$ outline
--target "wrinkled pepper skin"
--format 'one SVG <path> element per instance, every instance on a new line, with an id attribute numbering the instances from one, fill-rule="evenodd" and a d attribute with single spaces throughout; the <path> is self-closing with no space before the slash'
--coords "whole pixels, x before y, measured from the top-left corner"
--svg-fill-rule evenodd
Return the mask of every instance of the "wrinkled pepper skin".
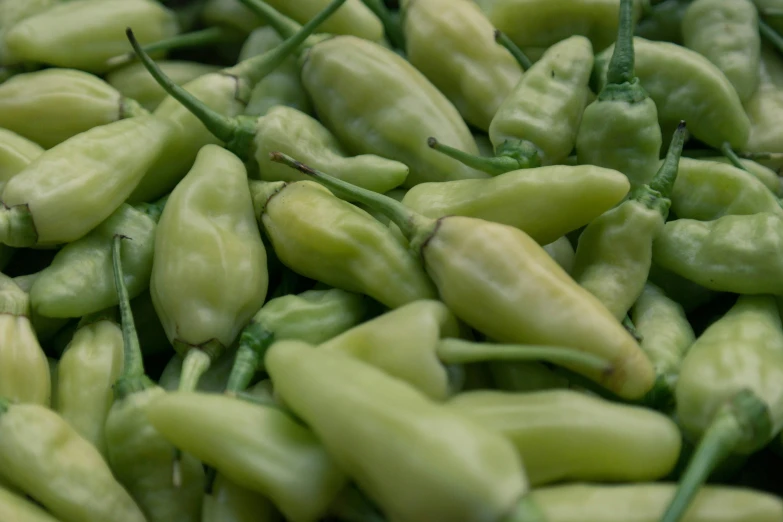
<path id="1" fill-rule="evenodd" d="M 178 447 L 194 455 L 236 484 L 267 496 L 288 519 L 294 522 L 314 522 L 324 515 L 339 491 L 346 483 L 345 475 L 312 432 L 280 410 L 256 405 L 221 395 L 212 395 L 189 392 L 175 392 L 160 398 L 148 406 L 147 415 L 157 430 Z"/>
<path id="2" fill-rule="evenodd" d="M 29 164 L 43 153 L 44 149 L 35 143 L 15 133 L 5 129 L 0 129 L 0 194 L 7 181 L 26 168 Z"/>
<path id="3" fill-rule="evenodd" d="M 375 192 L 384 193 L 401 185 L 407 178 L 409 170 L 405 164 L 370 154 L 348 157 L 345 151 L 334 135 L 316 119 L 293 108 L 276 106 L 258 120 L 256 125 L 257 131 L 254 141 L 255 149 L 255 157 L 259 168 L 260 178 L 265 181 L 296 181 L 307 180 L 306 176 L 286 166 L 270 161 L 270 152 L 280 151 L 301 158 L 317 168 L 333 173 L 336 177 Z"/>
<path id="4" fill-rule="evenodd" d="M 674 494 L 677 485 L 659 483 L 611 486 L 583 484 L 562 485 L 538 489 L 531 493 L 531 498 L 549 522 L 658 522 L 664 509 Z M 744 489 L 719 486 L 703 487 L 680 522 L 779 522 L 783 517 L 783 502 L 778 498 L 769 494 Z"/>
<path id="5" fill-rule="evenodd" d="M 671 199 L 672 209 L 678 218 L 693 219 L 703 221 L 714 220 L 727 215 L 750 215 L 762 212 L 771 213 L 783 217 L 783 210 L 776 196 L 758 179 L 750 173 L 731 165 L 710 161 L 686 158 L 682 158 Z"/>
<path id="6" fill-rule="evenodd" d="M 509 441 L 476 423 L 433 402 L 407 384 L 346 355 L 319 349 L 298 341 L 281 341 L 272 346 L 266 357 L 266 365 L 276 390 L 288 406 L 310 426 L 342 468 L 379 506 L 391 520 L 460 520 L 465 522 L 499 520 L 513 510 L 515 504 L 527 490 L 527 483 L 521 463 Z M 425 458 L 434 465 L 422 467 L 420 462 Z"/>
<path id="7" fill-rule="evenodd" d="M 300 69 L 295 56 L 291 56 L 283 63 L 258 83 L 252 90 L 244 114 L 252 116 L 262 116 L 268 113 L 274 106 L 281 105 L 291 107 L 307 114 L 313 112 L 309 97 L 305 91 L 300 78 Z M 280 44 L 283 40 L 272 27 L 261 27 L 253 31 L 248 37 L 243 46 L 239 57 L 240 61 L 268 52 Z"/>
<path id="8" fill-rule="evenodd" d="M 212 486 L 212 493 L 205 496 L 201 522 L 275 522 L 280 520 L 280 516 L 272 503 L 264 496 L 233 483 L 222 474 L 218 474 Z"/>
<path id="9" fill-rule="evenodd" d="M 155 249 L 150 286 L 153 302 L 170 341 L 184 351 L 214 341 L 225 347 L 230 346 L 244 325 L 263 303 L 268 285 L 266 254 L 255 219 L 244 166 L 232 153 L 214 145 L 208 145 L 201 150 L 192 169 L 172 192 L 161 216 L 155 239 Z"/>
<path id="10" fill-rule="evenodd" d="M 111 71 L 106 76 L 106 82 L 125 97 L 136 101 L 148 111 L 154 111 L 167 95 L 148 73 L 142 64 L 134 63 Z M 204 75 L 217 72 L 220 68 L 216 66 L 194 62 L 174 60 L 156 62 L 166 74 L 179 85 L 183 85 Z"/>
<path id="11" fill-rule="evenodd" d="M 61 3 L 61 0 L 5 0 L 0 3 L 0 66 L 8 65 L 14 62 L 13 57 L 9 55 L 5 42 L 5 33 L 15 25 L 27 18 L 43 12 Z"/>
<path id="12" fill-rule="evenodd" d="M 252 188 L 257 216 L 277 255 L 284 264 L 299 274 L 348 291 L 366 294 L 389 307 L 396 307 L 420 299 L 434 298 L 437 293 L 417 258 L 396 240 L 389 230 L 364 211 L 336 197 L 323 187 L 311 181 L 301 181 L 288 184 L 260 184 Z"/>
<path id="13" fill-rule="evenodd" d="M 757 73 L 760 61 L 761 39 L 758 26 L 758 13 L 756 7 L 751 0 L 696 0 L 687 8 L 682 21 L 682 32 L 685 46 L 705 56 L 721 70 L 735 88 L 739 97 L 743 102 L 749 99 L 757 89 L 759 80 Z"/>
<path id="14" fill-rule="evenodd" d="M 126 284 L 131 298 L 138 296 L 148 287 L 152 269 L 157 219 L 130 205 L 123 204 L 117 211 L 87 235 L 65 246 L 57 253 L 49 266 L 39 273 L 30 290 L 31 306 L 42 316 L 58 318 L 79 317 L 96 312 L 117 304 L 118 298 L 114 285 L 111 251 L 113 236 L 119 234 L 131 239 L 123 248 L 123 264 Z"/>
<path id="15" fill-rule="evenodd" d="M 29 318 L 29 296 L 8 277 L 0 273 L 0 396 L 17 402 L 32 403 L 49 406 L 51 391 L 50 374 L 46 357 L 37 339 Z"/>
<path id="16" fill-rule="evenodd" d="M 574 36 L 554 44 L 525 74 L 509 95 L 504 99 L 493 118 L 489 128 L 490 139 L 496 150 L 507 140 L 524 140 L 536 146 L 543 165 L 550 165 L 562 162 L 573 150 L 584 109 L 588 102 L 590 76 L 593 64 L 593 50 L 589 40 L 580 36 Z"/>
<path id="17" fill-rule="evenodd" d="M 509 172 L 484 180 L 464 180 L 436 183 L 425 183 L 408 190 L 402 200 L 404 205 L 428 217 L 437 218 L 454 215 L 478 218 L 519 228 L 541 244 L 549 244 L 565 234 L 587 224 L 619 203 L 628 193 L 630 186 L 627 177 L 617 171 L 588 165 L 576 166 L 557 165 Z M 568 208 L 570 212 L 561 212 L 562 208 Z"/>
<path id="18" fill-rule="evenodd" d="M 121 119 L 146 114 L 145 110 L 134 100 L 126 98 L 109 84 L 92 74 L 72 69 L 53 68 L 17 75 L 0 85 L 0 125 L 33 141 L 45 148 L 50 148 L 81 132 Z"/>
<path id="19" fill-rule="evenodd" d="M 173 36 L 179 31 L 176 15 L 154 0 L 74 0 L 63 3 L 14 25 L 5 35 L 6 48 L 15 61 L 39 62 L 59 67 L 71 68 L 100 73 L 107 71 L 109 67 L 106 62 L 110 58 L 128 51 L 124 30 L 131 26 L 140 42 L 147 44 Z"/>
<path id="20" fill-rule="evenodd" d="M 677 425 L 665 415 L 645 408 L 614 403 L 579 392 L 567 390 L 553 390 L 522 393 L 507 393 L 495 391 L 478 391 L 459 394 L 447 403 L 448 407 L 504 435 L 513 443 L 525 466 L 525 471 L 533 487 L 563 481 L 638 482 L 658 480 L 671 472 L 677 462 L 681 447 L 681 437 Z"/>
<path id="21" fill-rule="evenodd" d="M 710 222 L 705 222 L 687 219 L 680 219 L 667 223 L 653 246 L 653 262 L 708 289 L 745 294 L 762 294 L 766 293 L 783 294 L 783 219 L 775 214 L 760 213 L 752 215 L 725 216 Z"/>
<path id="22" fill-rule="evenodd" d="M 686 120 L 690 134 L 709 145 L 718 148 L 726 141 L 737 150 L 744 150 L 750 133 L 750 121 L 733 86 L 719 69 L 706 58 L 696 52 L 669 42 L 655 42 L 636 37 L 633 43 L 635 54 L 635 72 L 645 90 L 656 105 L 661 130 L 674 128 L 679 121 Z M 606 83 L 606 73 L 614 46 L 596 55 L 594 73 L 598 81 L 597 88 L 602 89 Z"/>
<path id="23" fill-rule="evenodd" d="M 522 76 L 522 70 L 511 54 L 493 40 L 494 27 L 475 3 L 470 0 L 406 0 L 403 4 L 402 18 L 407 59 L 432 82 L 454 105 L 466 121 L 484 131 L 488 130 L 491 122 L 503 100 L 512 92 Z"/>
<path id="24" fill-rule="evenodd" d="M 121 373 L 123 365 L 123 344 L 121 328 L 112 319 L 101 319 L 95 322 L 79 327 L 58 363 L 57 400 L 53 407 L 83 438 L 91 443 L 105 456 L 107 455 L 105 432 L 106 419 L 114 399 L 113 385 Z"/>
<path id="25" fill-rule="evenodd" d="M 22 495 L 18 495 L 4 487 L 0 487 L 0 519 L 17 522 L 58 522 L 58 520 L 34 503 L 28 500 Z"/>
<path id="26" fill-rule="evenodd" d="M 618 26 L 619 0 L 562 0 L 555 2 L 544 0 L 477 0 L 476 2 L 495 26 L 506 34 L 520 47 L 549 47 L 571 36 L 580 35 L 589 38 L 596 51 L 600 51 L 614 42 Z M 637 20 L 641 12 L 641 2 L 636 2 L 634 16 Z"/>
<path id="27" fill-rule="evenodd" d="M 783 128 L 779 123 L 783 113 L 783 94 L 780 86 L 779 79 L 783 73 L 783 68 L 780 64 L 777 53 L 766 48 L 763 52 L 758 74 L 759 78 L 759 85 L 756 92 L 745 103 L 745 109 L 750 120 L 750 135 L 745 150 L 752 152 L 783 152 Z"/>
<path id="28" fill-rule="evenodd" d="M 477 146 L 467 126 L 454 106 L 425 76 L 399 55 L 377 44 L 351 36 L 340 36 L 319 43 L 307 51 L 302 68 L 302 81 L 322 122 L 352 154 L 374 154 L 401 162 L 411 169 L 403 186 L 407 188 L 428 181 L 442 181 L 471 178 L 485 178 L 489 176 L 466 166 L 429 148 L 427 144 L 428 137 L 436 136 L 441 141 L 470 154 L 478 154 Z"/>
<path id="29" fill-rule="evenodd" d="M 161 152 L 165 143 L 165 137 L 170 131 L 169 122 L 150 116 L 142 116 L 118 121 L 83 132 L 45 152 L 6 184 L 0 197 L 5 207 L 26 206 L 32 219 L 35 237 L 24 237 L 22 242 L 39 245 L 51 245 L 74 241 L 84 236 L 106 219 L 125 201 Z M 7 227 L 14 228 L 11 222 L 0 228 L 5 236 L 16 236 L 15 230 L 3 230 Z M 2 241 L 12 246 L 13 239 Z"/>
<path id="30" fill-rule="evenodd" d="M 129 494 L 115 479 L 110 468 L 98 451 L 91 443 L 81 437 L 69 424 L 56 413 L 43 406 L 30 404 L 16 404 L 5 407 L 0 417 L 0 469 L 14 485 L 42 504 L 56 517 L 63 522 L 104 522 L 108 520 L 119 522 L 146 522 L 145 517 Z"/>

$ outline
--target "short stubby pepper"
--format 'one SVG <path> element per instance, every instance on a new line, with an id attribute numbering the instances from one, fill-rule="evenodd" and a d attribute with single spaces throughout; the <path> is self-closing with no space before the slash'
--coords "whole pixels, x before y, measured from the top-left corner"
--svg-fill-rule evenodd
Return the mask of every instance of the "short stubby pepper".
<path id="1" fill-rule="evenodd" d="M 522 70 L 512 55 L 504 48 L 495 42 L 493 25 L 472 0 L 406 0 L 402 6 L 402 15 L 406 54 L 409 61 L 431 81 L 455 106 L 466 121 L 480 129 L 486 131 L 502 102 L 515 87 L 522 76 Z"/>
<path id="2" fill-rule="evenodd" d="M 488 363 L 488 368 L 491 378 L 492 386 L 479 388 L 483 389 L 492 388 L 502 391 L 515 392 L 527 392 L 568 388 L 570 384 L 568 378 L 557 373 L 541 362 L 517 362 L 501 361 L 503 362 Z"/>
<path id="3" fill-rule="evenodd" d="M 5 35 L 5 46 L 14 62 L 28 61 L 101 73 L 110 69 L 106 60 L 128 50 L 124 32 L 127 26 L 138 27 L 138 39 L 144 43 L 150 43 L 178 34 L 179 28 L 175 13 L 154 0 L 76 0 L 65 2 L 16 24 Z"/>
<path id="4" fill-rule="evenodd" d="M 458 394 L 448 402 L 447 406 L 506 436 L 515 446 L 525 466 L 526 473 L 533 487 L 563 481 L 643 482 L 660 479 L 672 471 L 680 455 L 681 437 L 677 425 L 665 415 L 642 407 L 614 403 L 579 392 L 567 390 L 552 390 L 523 393 L 508 393 L 496 391 L 477 391 Z"/>
<path id="5" fill-rule="evenodd" d="M 8 181 L 17 174 L 26 168 L 29 164 L 43 153 L 44 149 L 40 146 L 24 137 L 6 129 L 0 129 L 0 193 Z"/>
<path id="6" fill-rule="evenodd" d="M 282 400 L 311 427 L 340 466 L 375 501 L 391 520 L 410 521 L 426 520 L 499 521 L 513 513 L 528 488 L 521 462 L 509 440 L 471 420 L 432 401 L 409 385 L 347 355 L 318 349 L 300 341 L 279 341 L 266 354 L 265 365 Z M 424 460 L 433 464 L 422 467 Z"/>
<path id="7" fill-rule="evenodd" d="M 708 145 L 719 148 L 728 142 L 734 149 L 744 150 L 750 133 L 750 121 L 733 86 L 719 69 L 706 58 L 695 51 L 667 42 L 655 42 L 636 37 L 633 42 L 635 54 L 635 72 L 645 90 L 655 103 L 661 128 L 665 135 L 682 120 L 688 121 L 688 132 Z M 602 89 L 607 84 L 607 71 L 613 51 L 611 47 L 595 57 L 595 76 L 598 88 Z"/>
<path id="8" fill-rule="evenodd" d="M 759 85 L 756 92 L 745 103 L 745 109 L 750 120 L 750 135 L 745 150 L 752 152 L 783 152 L 783 127 L 779 123 L 783 113 L 783 96 L 780 85 L 776 79 L 776 75 L 781 75 L 783 68 L 779 63 L 780 59 L 773 50 L 763 49 L 759 72 Z"/>
<path id="9" fill-rule="evenodd" d="M 219 473 L 218 473 L 212 485 L 211 492 L 205 495 L 201 522 L 278 522 L 281 518 L 274 506 L 266 497 L 261 494 L 238 485 Z"/>
<path id="10" fill-rule="evenodd" d="M 156 234 L 150 288 L 155 307 L 168 336 L 177 351 L 186 356 L 181 387 L 194 389 L 200 375 L 237 337 L 241 329 L 264 302 L 268 286 L 267 258 L 253 210 L 253 204 L 247 182 L 246 171 L 239 159 L 228 151 L 214 145 L 207 145 L 200 152 L 192 169 L 171 194 L 161 216 Z"/>
<path id="11" fill-rule="evenodd" d="M 682 20 L 682 32 L 685 46 L 698 52 L 706 57 L 723 72 L 735 88 L 740 99 L 744 102 L 752 96 L 758 87 L 759 78 L 757 73 L 760 61 L 761 39 L 759 30 L 757 9 L 751 0 L 694 0 L 687 9 Z"/>
<path id="12" fill-rule="evenodd" d="M 783 294 L 783 219 L 778 214 L 762 213 L 750 215 L 729 215 L 707 222 L 685 219 L 671 221 L 665 225 L 653 246 L 653 261 L 662 267 L 711 290 L 748 294 L 762 294 L 766 293 Z"/>

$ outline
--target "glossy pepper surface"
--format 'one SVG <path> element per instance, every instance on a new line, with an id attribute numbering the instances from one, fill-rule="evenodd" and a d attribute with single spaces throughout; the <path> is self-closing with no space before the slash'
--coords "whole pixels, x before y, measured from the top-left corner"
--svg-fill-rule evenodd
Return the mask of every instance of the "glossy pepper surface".
<path id="1" fill-rule="evenodd" d="M 455 106 L 466 121 L 479 128 L 486 131 L 502 102 L 515 87 L 522 76 L 522 70 L 512 55 L 504 48 L 495 43 L 493 26 L 476 4 L 469 0 L 408 0 L 403 2 L 402 15 L 406 54 L 409 61 L 431 81 Z"/>
<path id="2" fill-rule="evenodd" d="M 14 176 L 26 168 L 30 163 L 44 152 L 44 149 L 35 143 L 11 131 L 4 129 L 0 129 L 0 193 L 7 182 Z"/>
<path id="3" fill-rule="evenodd" d="M 509 441 L 478 424 L 431 401 L 406 383 L 385 375 L 381 371 L 345 355 L 315 348 L 305 343 L 294 341 L 281 341 L 272 346 L 266 357 L 266 365 L 277 391 L 288 406 L 309 424 L 338 463 L 380 506 L 391 520 L 499 520 L 513 510 L 527 488 L 526 478 L 519 459 Z M 438 464 L 421 468 L 424 457 Z M 397 406 L 391 410 L 385 408 L 391 401 Z"/>

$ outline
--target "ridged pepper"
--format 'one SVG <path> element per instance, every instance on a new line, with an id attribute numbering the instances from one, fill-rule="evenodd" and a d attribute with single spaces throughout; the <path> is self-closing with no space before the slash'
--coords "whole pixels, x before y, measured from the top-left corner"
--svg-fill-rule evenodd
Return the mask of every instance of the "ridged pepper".
<path id="1" fill-rule="evenodd" d="M 467 122 L 485 131 L 489 129 L 490 123 L 504 99 L 512 92 L 522 76 L 522 70 L 512 55 L 504 48 L 495 42 L 493 26 L 476 4 L 469 0 L 405 0 L 402 4 L 402 26 L 404 33 L 406 55 L 411 64 L 424 74 L 454 105 Z"/>
<path id="2" fill-rule="evenodd" d="M 499 521 L 512 516 L 527 489 L 527 481 L 521 463 L 509 441 L 478 424 L 432 401 L 409 385 L 346 355 L 318 349 L 300 341 L 281 341 L 273 345 L 266 355 L 266 367 L 282 400 L 309 425 L 341 467 L 374 500 L 391 520 L 408 521 L 428 520 Z M 433 464 L 422 467 L 424 460 Z"/>
<path id="3" fill-rule="evenodd" d="M 267 498 L 260 494 L 240 486 L 218 473 L 213 483 L 211 492 L 205 496 L 201 522 L 275 522 L 280 520 L 280 516 L 274 506 Z"/>
<path id="4" fill-rule="evenodd" d="M 17 494 L 4 487 L 0 487 L 0 519 L 16 522 L 60 522 L 50 514 L 34 503 L 28 500 L 22 495 Z"/>
<path id="5" fill-rule="evenodd" d="M 776 77 L 783 75 L 783 68 L 780 64 L 780 59 L 774 51 L 767 49 L 763 49 L 759 70 L 759 85 L 755 93 L 745 102 L 744 107 L 750 122 L 750 136 L 744 149 L 750 152 L 783 152 L 783 127 L 780 123 L 783 112 L 783 96 L 780 85 Z"/>
<path id="6" fill-rule="evenodd" d="M 178 352 L 185 356 L 181 389 L 195 389 L 199 377 L 220 354 L 233 343 L 241 329 L 264 302 L 268 285 L 266 253 L 255 218 L 245 170 L 240 160 L 229 152 L 215 145 L 207 145 L 199 153 L 192 169 L 172 192 L 161 216 L 156 233 L 150 287 L 153 302 L 170 341 Z"/>
<path id="7" fill-rule="evenodd" d="M 0 193 L 7 182 L 7 181 L 26 168 L 29 164 L 43 153 L 44 149 L 35 143 L 11 131 L 4 129 L 0 129 Z"/>
<path id="8" fill-rule="evenodd" d="M 665 415 L 642 407 L 619 404 L 568 389 L 522 393 L 507 393 L 495 391 L 481 391 L 460 393 L 447 402 L 448 407 L 504 435 L 512 442 L 524 464 L 526 473 L 532 486 L 564 481 L 636 482 L 657 480 L 671 472 L 677 462 L 681 446 L 681 437 L 677 425 Z"/>
<path id="9" fill-rule="evenodd" d="M 649 391 L 655 381 L 652 365 L 633 338 L 594 296 L 582 288 L 528 235 L 515 228 L 474 218 L 452 216 L 435 219 L 426 218 L 392 199 L 353 186 L 310 168 L 284 155 L 276 155 L 275 159 L 314 177 L 322 183 L 386 214 L 411 242 L 410 250 L 422 256 L 426 271 L 437 287 L 442 301 L 465 323 L 500 342 L 548 345 L 575 348 L 607 360 L 613 368 L 611 374 L 583 367 L 578 370 L 620 396 L 631 399 L 639 398 Z"/>

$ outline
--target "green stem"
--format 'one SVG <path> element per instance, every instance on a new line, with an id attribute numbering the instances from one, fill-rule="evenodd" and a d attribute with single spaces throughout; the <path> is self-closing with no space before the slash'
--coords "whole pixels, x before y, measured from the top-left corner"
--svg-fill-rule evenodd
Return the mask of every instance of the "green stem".
<path id="1" fill-rule="evenodd" d="M 779 34 L 770 26 L 763 20 L 759 20 L 759 31 L 762 37 L 763 37 L 773 46 L 781 53 L 783 53 L 783 37 Z"/>
<path id="2" fill-rule="evenodd" d="M 523 71 L 526 71 L 531 68 L 533 64 L 529 57 L 503 32 L 499 30 L 495 30 L 494 37 L 496 42 L 508 50 L 519 64 Z"/>
<path id="3" fill-rule="evenodd" d="M 724 156 L 736 167 L 742 170 L 748 171 L 747 170 L 736 153 L 731 146 L 730 142 L 724 142 L 721 146 L 721 151 Z"/>
<path id="4" fill-rule="evenodd" d="M 745 159 L 756 160 L 783 161 L 783 153 L 763 152 L 746 152 L 744 153 L 740 153 L 740 156 Z"/>
<path id="5" fill-rule="evenodd" d="M 403 31 L 398 19 L 395 18 L 382 0 L 362 0 L 365 5 L 380 19 L 384 27 L 385 32 L 393 46 L 401 50 L 405 50 L 405 41 Z"/>
<path id="6" fill-rule="evenodd" d="M 192 392 L 196 390 L 200 379 L 203 375 L 210 367 L 213 359 L 203 350 L 196 348 L 192 348 L 187 353 L 184 358 L 178 387 L 178 391 Z"/>
<path id="7" fill-rule="evenodd" d="M 292 19 L 284 15 L 262 0 L 240 0 L 241 3 L 268 24 L 283 38 L 289 38 L 301 28 L 301 25 Z"/>
<path id="8" fill-rule="evenodd" d="M 677 176 L 680 159 L 685 141 L 686 133 L 686 122 L 681 120 L 672 138 L 665 160 L 649 184 L 650 188 L 660 193 L 663 198 L 669 198 L 673 189 Z"/>
<path id="9" fill-rule="evenodd" d="M 501 156 L 490 158 L 483 157 L 471 154 L 449 146 L 442 144 L 434 137 L 429 137 L 427 141 L 429 147 L 441 153 L 454 159 L 467 166 L 491 175 L 499 175 L 510 171 L 517 170 L 525 167 L 520 167 L 519 162 L 508 156 Z"/>
<path id="10" fill-rule="evenodd" d="M 0 208 L 0 243 L 13 247 L 21 248 L 34 246 L 37 243 L 38 235 L 34 224 L 32 215 L 27 205 L 17 205 L 12 207 L 8 207 L 4 206 Z"/>
<path id="11" fill-rule="evenodd" d="M 617 85 L 633 82 L 635 76 L 634 71 L 634 64 L 635 60 L 633 44 L 634 21 L 633 20 L 633 0 L 621 0 L 620 5 L 618 34 L 616 44 L 608 67 L 607 76 L 607 83 Z"/>
<path id="12" fill-rule="evenodd" d="M 389 197 L 353 185 L 310 167 L 281 152 L 274 152 L 269 155 L 272 161 L 286 165 L 304 174 L 313 178 L 331 190 L 338 192 L 351 199 L 367 206 L 383 214 L 396 224 L 407 238 L 411 240 L 416 236 L 427 234 L 436 227 L 436 221 L 410 210 L 401 203 Z"/>
<path id="13" fill-rule="evenodd" d="M 470 342 L 459 339 L 441 339 L 436 348 L 436 355 L 443 364 L 462 364 L 489 361 L 546 361 L 558 364 L 569 364 L 582 366 L 587 369 L 609 373 L 612 369 L 612 365 L 608 360 L 589 353 L 570 348 L 541 345 L 504 344 Z"/>
<path id="14" fill-rule="evenodd" d="M 266 351 L 274 341 L 274 334 L 270 332 L 259 323 L 254 321 L 244 328 L 240 336 L 239 346 L 234 364 L 227 384 L 226 391 L 233 394 L 245 390 L 249 385 L 253 377 L 263 366 L 263 362 Z"/>
<path id="15" fill-rule="evenodd" d="M 223 28 L 215 27 L 208 28 L 178 35 L 152 43 L 143 46 L 144 53 L 151 54 L 158 52 L 197 47 L 219 43 L 230 40 L 232 34 Z M 120 66 L 132 61 L 135 57 L 135 52 L 131 51 L 113 57 L 108 59 L 106 65 L 110 67 Z"/>

